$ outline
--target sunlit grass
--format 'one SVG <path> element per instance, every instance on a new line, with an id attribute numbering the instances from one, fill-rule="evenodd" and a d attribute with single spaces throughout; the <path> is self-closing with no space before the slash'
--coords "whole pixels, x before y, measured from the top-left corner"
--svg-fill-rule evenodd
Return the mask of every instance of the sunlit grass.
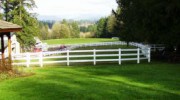
<path id="1" fill-rule="evenodd" d="M 70 39 L 56 39 L 46 40 L 42 41 L 50 45 L 55 44 L 75 44 L 86 43 L 90 43 L 105 42 L 111 42 L 118 41 L 118 39 L 114 39 L 108 38 L 110 39 L 106 38 L 74 38 Z"/>
<path id="2" fill-rule="evenodd" d="M 32 68 L 36 74 L 32 76 L 28 77 L 20 78 L 5 80 L 0 82 L 0 100 L 54 100 L 65 99 L 82 100 L 86 99 L 99 100 L 103 99 L 110 100 L 117 100 L 121 99 L 125 100 L 140 99 L 163 100 L 180 100 L 180 72 L 179 74 L 180 68 L 180 64 L 173 64 L 154 62 L 149 64 L 150 63 L 132 64 L 131 63 L 120 65 L 122 66 L 111 64 L 103 64 L 95 66 L 87 65 L 76 65 L 68 67 L 66 66 L 51 66 L 43 68 Z"/>

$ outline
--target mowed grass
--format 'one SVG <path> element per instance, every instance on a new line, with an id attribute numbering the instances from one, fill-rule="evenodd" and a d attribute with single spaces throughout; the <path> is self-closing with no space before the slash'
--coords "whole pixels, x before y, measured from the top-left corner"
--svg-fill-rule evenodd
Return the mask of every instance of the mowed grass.
<path id="1" fill-rule="evenodd" d="M 74 49 L 77 50 L 91 50 L 95 49 L 98 50 L 111 49 L 134 49 L 138 48 L 133 46 L 119 45 L 107 45 L 105 46 L 93 46 L 81 47 Z"/>
<path id="2" fill-rule="evenodd" d="M 42 41 L 50 45 L 57 44 L 75 44 L 86 43 L 90 43 L 105 42 L 111 42 L 118 41 L 118 39 L 114 39 L 100 38 L 74 38 L 70 39 L 56 39 L 46 40 Z"/>
<path id="3" fill-rule="evenodd" d="M 116 64 L 115 65 L 111 64 L 105 64 L 94 66 L 87 65 L 69 66 L 71 67 L 63 66 L 51 66 L 43 68 L 31 68 L 36 74 L 32 76 L 28 77 L 23 77 L 19 78 L 0 81 L 0 100 L 64 100 L 62 99 L 71 100 L 104 100 L 102 99 L 109 100 L 131 100 L 135 99 L 156 100 L 180 100 L 180 72 L 179 74 L 180 68 L 180 64 L 173 64 L 158 62 L 151 63 L 131 64 L 124 64 L 120 66 Z"/>

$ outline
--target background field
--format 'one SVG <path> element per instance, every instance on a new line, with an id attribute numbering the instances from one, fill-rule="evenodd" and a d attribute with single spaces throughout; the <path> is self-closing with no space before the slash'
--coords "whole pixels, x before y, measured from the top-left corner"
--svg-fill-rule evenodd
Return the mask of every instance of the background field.
<path id="1" fill-rule="evenodd" d="M 180 68 L 180 64 L 173 64 L 157 62 L 154 62 L 149 64 L 150 63 L 132 64 L 131 63 L 120 65 L 122 66 L 110 64 L 103 64 L 96 66 L 85 65 L 71 66 L 70 67 L 64 66 L 51 66 L 43 68 L 36 68 L 34 67 L 32 71 L 36 73 L 35 75 L 28 77 L 12 79 L 0 81 L 0 100 L 54 100 L 63 99 L 82 100 L 86 99 L 99 100 L 103 99 L 110 100 L 117 100 L 121 99 L 126 100 L 140 99 L 163 100 L 180 100 L 180 72 L 179 74 Z"/>
<path id="2" fill-rule="evenodd" d="M 86 43 L 90 43 L 105 42 L 111 42 L 118 41 L 118 39 L 114 39 L 102 38 L 74 38 L 70 39 L 58 39 L 46 40 L 42 41 L 50 45 L 55 44 L 75 44 Z"/>

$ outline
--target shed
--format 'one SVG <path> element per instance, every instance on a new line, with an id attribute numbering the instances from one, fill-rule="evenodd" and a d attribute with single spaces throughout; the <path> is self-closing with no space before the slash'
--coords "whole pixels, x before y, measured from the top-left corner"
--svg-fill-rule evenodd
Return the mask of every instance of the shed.
<path id="1" fill-rule="evenodd" d="M 12 53 L 11 46 L 11 32 L 15 32 L 23 30 L 22 29 L 22 27 L 18 25 L 8 22 L 1 20 L 0 21 L 0 30 L 1 44 L 1 52 L 2 60 L 6 59 L 5 58 L 4 53 L 5 49 L 4 40 L 4 36 L 7 36 L 8 38 L 8 57 L 11 58 L 11 51 Z"/>

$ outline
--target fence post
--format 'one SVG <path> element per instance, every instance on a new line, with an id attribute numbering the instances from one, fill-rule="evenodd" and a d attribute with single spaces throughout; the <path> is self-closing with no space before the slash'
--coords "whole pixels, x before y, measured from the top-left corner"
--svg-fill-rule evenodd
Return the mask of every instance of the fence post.
<path id="1" fill-rule="evenodd" d="M 139 65 L 140 61 L 140 49 L 138 47 L 137 52 L 137 62 Z"/>
<path id="2" fill-rule="evenodd" d="M 94 49 L 93 52 L 94 64 L 95 66 L 96 64 L 96 49 Z"/>
<path id="3" fill-rule="evenodd" d="M 119 65 L 121 65 L 121 49 L 119 49 Z"/>
<path id="4" fill-rule="evenodd" d="M 40 67 L 43 67 L 43 53 L 41 52 L 40 51 L 39 58 Z"/>
<path id="5" fill-rule="evenodd" d="M 26 61 L 26 65 L 29 69 L 30 65 L 30 54 L 28 53 L 26 53 L 26 59 L 27 63 Z"/>
<path id="6" fill-rule="evenodd" d="M 67 66 L 71 65 L 70 64 L 69 59 L 69 50 L 67 50 Z"/>
<path id="7" fill-rule="evenodd" d="M 150 64 L 151 60 L 151 50 L 152 49 L 148 48 L 148 61 Z"/>

